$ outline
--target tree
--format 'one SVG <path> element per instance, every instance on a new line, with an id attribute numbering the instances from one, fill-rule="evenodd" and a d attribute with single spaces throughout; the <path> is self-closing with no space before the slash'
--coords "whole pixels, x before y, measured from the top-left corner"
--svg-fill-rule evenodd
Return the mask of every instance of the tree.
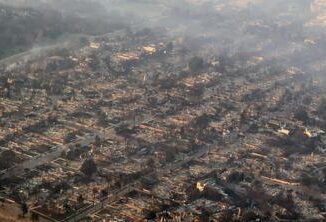
<path id="1" fill-rule="evenodd" d="M 97 172 L 97 166 L 94 160 L 90 158 L 90 159 L 85 160 L 82 165 L 80 171 L 85 174 L 85 175 L 90 177 L 95 173 Z"/>
<path id="2" fill-rule="evenodd" d="M 69 203 L 69 201 L 70 200 L 66 199 L 64 201 L 63 207 L 66 213 L 71 212 L 72 209 Z"/>
<path id="3" fill-rule="evenodd" d="M 321 101 L 317 109 L 318 114 L 323 118 L 325 118 L 326 120 L 326 97 L 324 97 Z"/>
<path id="4" fill-rule="evenodd" d="M 199 116 L 194 119 L 192 123 L 193 123 L 194 127 L 200 130 L 202 130 L 208 127 L 209 123 L 211 122 L 210 117 L 206 114 L 202 114 L 204 115 Z"/>
<path id="5" fill-rule="evenodd" d="M 205 87 L 204 86 L 200 84 L 201 85 L 197 85 L 192 88 L 189 92 L 189 96 L 193 97 L 191 98 L 198 101 L 202 99 L 204 95 L 205 91 Z"/>
<path id="6" fill-rule="evenodd" d="M 6 169 L 10 167 L 17 161 L 18 161 L 18 159 L 17 155 L 14 151 L 10 150 L 7 150 L 3 151 L 0 155 L 0 170 Z"/>
<path id="7" fill-rule="evenodd" d="M 311 105 L 312 101 L 313 101 L 312 97 L 308 95 L 309 96 L 306 96 L 304 97 L 302 103 L 303 101 L 303 104 L 307 105 Z"/>
<path id="8" fill-rule="evenodd" d="M 156 218 L 156 212 L 151 210 L 146 210 L 148 209 L 145 210 L 144 208 L 144 212 L 143 212 L 145 216 L 146 219 L 149 220 L 155 220 Z"/>
<path id="9" fill-rule="evenodd" d="M 107 198 L 108 194 L 108 191 L 106 189 L 102 189 L 100 192 L 100 199 L 104 199 Z"/>
<path id="10" fill-rule="evenodd" d="M 32 211 L 30 218 L 33 222 L 35 222 L 39 220 L 39 218 L 38 214 L 37 214 L 33 212 Z"/>
<path id="11" fill-rule="evenodd" d="M 167 146 L 165 149 L 165 154 L 167 163 L 168 162 L 173 162 L 171 161 L 175 160 L 176 156 L 178 152 L 179 151 L 175 148 L 177 147 L 171 146 Z"/>
<path id="12" fill-rule="evenodd" d="M 64 143 L 70 143 L 74 141 L 76 138 L 77 140 L 76 132 L 69 132 L 64 138 Z"/>
<path id="13" fill-rule="evenodd" d="M 25 216 L 28 212 L 28 206 L 26 202 L 25 202 L 21 203 L 22 216 L 25 217 Z"/>
<path id="14" fill-rule="evenodd" d="M 95 198 L 96 196 L 99 192 L 98 188 L 96 187 L 95 186 L 92 190 L 93 196 L 93 201 L 95 201 Z"/>
<path id="15" fill-rule="evenodd" d="M 82 35 L 79 39 L 80 44 L 83 46 L 88 46 L 90 42 L 89 41 L 87 37 L 83 36 Z"/>
<path id="16" fill-rule="evenodd" d="M 174 47 L 173 42 L 169 42 L 166 47 L 166 51 L 170 53 L 171 52 L 172 52 Z"/>
<path id="17" fill-rule="evenodd" d="M 152 157 L 150 158 L 146 161 L 146 167 L 149 168 L 153 168 L 155 165 L 155 161 Z"/>
<path id="18" fill-rule="evenodd" d="M 202 222 L 209 221 L 210 221 L 210 216 L 213 214 L 205 208 L 203 207 L 201 210 L 200 220 L 198 220 Z"/>
<path id="19" fill-rule="evenodd" d="M 97 147 L 101 146 L 102 142 L 101 138 L 97 135 L 96 135 L 95 139 L 95 143 L 94 143 L 96 147 L 97 145 Z"/>
<path id="20" fill-rule="evenodd" d="M 61 193 L 62 191 L 67 190 L 72 187 L 65 181 L 63 181 L 61 182 L 54 186 L 56 187 L 53 188 L 53 192 L 57 194 Z"/>
<path id="21" fill-rule="evenodd" d="M 201 70 L 201 68 L 202 70 L 204 66 L 204 62 L 203 58 L 197 57 L 198 56 L 194 57 L 191 59 L 190 60 L 188 65 L 191 72 L 197 72 Z"/>
<path id="22" fill-rule="evenodd" d="M 109 120 L 108 116 L 106 112 L 100 111 L 98 115 L 98 119 L 97 121 L 99 126 L 106 127 L 108 126 Z"/>
<path id="23" fill-rule="evenodd" d="M 83 204 L 84 203 L 84 199 L 83 195 L 80 194 L 77 198 L 78 205 L 79 204 Z"/>
<path id="24" fill-rule="evenodd" d="M 305 122 L 309 121 L 309 116 L 307 112 L 304 108 L 299 108 L 294 114 L 294 118 L 303 122 Z"/>

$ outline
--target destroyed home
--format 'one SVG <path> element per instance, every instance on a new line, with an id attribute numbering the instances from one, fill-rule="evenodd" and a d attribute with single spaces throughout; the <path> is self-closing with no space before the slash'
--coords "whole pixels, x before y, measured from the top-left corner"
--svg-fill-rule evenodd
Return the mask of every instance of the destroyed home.
<path id="1" fill-rule="evenodd" d="M 316 9 L 323 1 L 314 1 L 310 3 L 257 1 L 179 1 L 173 2 L 109 1 L 112 14 L 120 20 L 115 25 L 104 23 L 108 18 L 103 11 L 107 9 L 100 0 L 85 5 L 78 1 L 72 4 L 48 1 L 27 5 L 35 11 L 48 7 L 64 21 L 70 19 L 66 27 L 56 27 L 66 34 L 42 42 L 50 46 L 37 48 L 0 60 L 0 221 L 39 221 L 62 222 L 93 221 L 97 222 L 138 221 L 324 221 L 326 217 L 326 132 L 326 93 L 324 71 L 324 28 L 311 26 L 319 21 Z M 0 16 L 14 16 L 12 27 L 25 16 L 34 21 L 30 10 L 23 12 L 16 0 L 4 12 L 0 1 Z M 39 41 L 57 30 L 42 31 L 44 26 L 38 26 L 33 34 Z M 100 4 L 97 16 L 83 6 Z M 31 46 L 27 40 L 19 48 L 19 52 Z M 0 34 L 0 45 L 6 38 L 10 29 L 4 35 Z M 134 13 L 141 7 L 141 16 Z M 9 10 L 18 10 L 17 15 Z"/>

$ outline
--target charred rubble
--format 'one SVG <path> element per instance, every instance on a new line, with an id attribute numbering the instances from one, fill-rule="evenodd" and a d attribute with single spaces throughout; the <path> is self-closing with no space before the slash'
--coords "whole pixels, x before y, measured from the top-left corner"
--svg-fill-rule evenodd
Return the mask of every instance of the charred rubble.
<path id="1" fill-rule="evenodd" d="M 3 66 L 0 71 L 0 114 L 1 118 L 0 137 L 0 197 L 4 207 L 19 205 L 23 216 L 32 220 L 59 221 L 80 221 L 86 218 L 90 221 L 244 221 L 325 220 L 326 176 L 325 156 L 326 146 L 325 89 L 318 78 L 314 79 L 296 67 L 277 66 L 272 59 L 253 52 L 221 52 L 217 49 L 213 56 L 211 46 L 203 45 L 200 51 L 193 51 L 189 40 L 182 40 L 166 35 L 163 29 L 144 30 L 115 32 L 83 40 L 84 46 L 77 45 L 66 50 L 55 49 L 39 58 Z"/>

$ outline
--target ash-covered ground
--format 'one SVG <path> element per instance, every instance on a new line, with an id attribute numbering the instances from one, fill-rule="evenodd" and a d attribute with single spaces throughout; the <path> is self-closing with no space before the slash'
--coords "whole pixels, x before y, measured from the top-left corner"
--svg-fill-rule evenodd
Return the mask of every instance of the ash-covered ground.
<path id="1" fill-rule="evenodd" d="M 261 221 L 324 221 L 326 216 L 326 134 L 325 13 L 326 3 L 320 0 L 312 1 L 240 1 L 207 0 L 149 1 L 106 0 L 90 1 L 46 1 L 0 0 L 0 11 L 0 68 L 0 206 L 0 219 L 4 221 Z"/>

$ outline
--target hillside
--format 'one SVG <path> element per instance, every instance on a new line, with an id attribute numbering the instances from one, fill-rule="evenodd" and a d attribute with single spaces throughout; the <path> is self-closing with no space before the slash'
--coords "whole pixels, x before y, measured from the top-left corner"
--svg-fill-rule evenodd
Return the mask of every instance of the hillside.
<path id="1" fill-rule="evenodd" d="M 51 9 L 51 7 L 46 9 L 42 8 L 20 7 L 9 6 L 4 4 L 0 4 L 0 59 L 32 48 L 44 44 L 54 42 L 68 35 L 76 34 L 97 35 L 102 34 L 125 27 L 122 22 L 107 15 L 100 18 L 89 15 L 90 16 L 83 16 L 76 12 L 85 10 L 86 13 L 87 8 L 77 7 L 75 13 L 68 13 L 57 10 L 55 8 Z"/>

